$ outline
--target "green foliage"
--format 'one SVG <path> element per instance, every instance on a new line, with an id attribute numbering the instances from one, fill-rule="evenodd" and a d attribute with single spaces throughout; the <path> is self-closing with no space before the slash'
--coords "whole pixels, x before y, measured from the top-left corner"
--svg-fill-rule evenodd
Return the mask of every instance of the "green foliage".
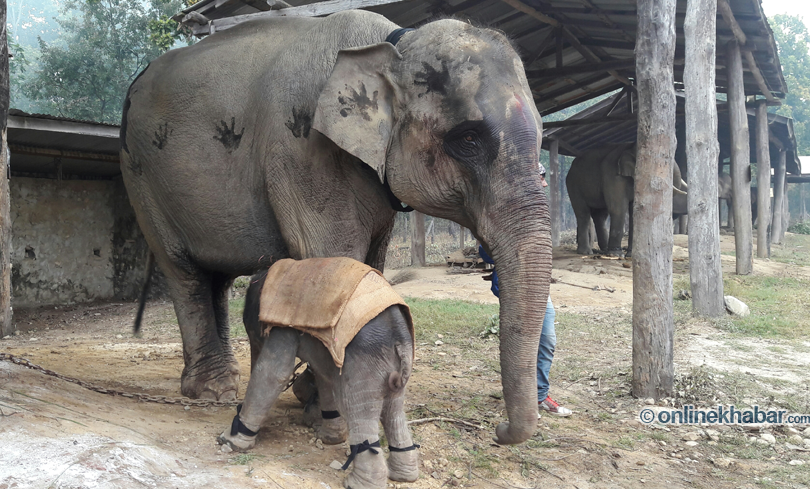
<path id="1" fill-rule="evenodd" d="M 783 74 L 787 83 L 789 91 L 783 104 L 775 113 L 793 118 L 799 154 L 808 154 L 810 150 L 810 51 L 807 46 L 810 41 L 810 33 L 800 16 L 783 14 L 776 15 L 769 19 L 777 43 L 779 57 L 782 67 Z"/>
<path id="2" fill-rule="evenodd" d="M 182 36 L 168 17 L 182 8 L 181 0 L 152 0 L 148 3 L 119 0 L 68 0 L 62 7 L 57 21 L 62 29 L 62 35 L 56 40 L 49 42 L 39 39 L 39 68 L 26 77 L 16 77 L 15 84 L 23 86 L 22 92 L 35 103 L 39 111 L 61 116 L 103 122 L 119 123 L 123 100 L 129 85 L 148 63 L 171 47 Z"/>
<path id="3" fill-rule="evenodd" d="M 810 235 L 810 222 L 799 222 L 792 225 L 788 228 L 788 232 L 796 234 Z"/>
<path id="4" fill-rule="evenodd" d="M 493 314 L 490 318 L 489 323 L 483 331 L 478 335 L 481 337 L 485 337 L 491 335 L 499 336 L 499 314 Z"/>

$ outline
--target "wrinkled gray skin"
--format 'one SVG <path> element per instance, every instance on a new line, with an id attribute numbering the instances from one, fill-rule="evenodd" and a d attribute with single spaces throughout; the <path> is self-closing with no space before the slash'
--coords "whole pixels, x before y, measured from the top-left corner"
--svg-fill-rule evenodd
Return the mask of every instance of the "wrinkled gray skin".
<path id="1" fill-rule="evenodd" d="M 267 336 L 261 336 L 265 325 L 259 321 L 259 302 L 267 271 L 253 277 L 246 295 L 243 319 L 250 340 L 252 364 L 251 375 L 242 409 L 238 416 L 243 424 L 252 431 L 258 432 L 269 416 L 271 408 L 293 374 L 296 356 L 308 363 L 314 373 L 321 411 L 339 411 L 341 417 L 321 420 L 317 435 L 325 444 L 338 444 L 348 440 L 349 445 L 379 441 L 379 422 L 383 426 L 389 446 L 401 448 L 411 447 L 413 442 L 404 411 L 405 388 L 413 367 L 413 342 L 406 319 L 399 305 L 391 306 L 364 326 L 346 348 L 343 368 L 339 369 L 335 364 L 330 353 L 319 340 L 289 328 L 273 328 Z M 358 454 L 353 463 L 354 467 L 346 480 L 346 486 L 356 489 L 367 488 L 384 488 L 389 478 L 395 481 L 412 482 L 418 478 L 418 450 L 390 453 L 387 463 L 380 449 L 378 455 L 368 451 Z M 219 444 L 227 444 L 234 450 L 244 451 L 253 447 L 258 436 L 232 435 L 230 424 L 218 438 Z"/>
<path id="2" fill-rule="evenodd" d="M 633 230 L 632 205 L 634 198 L 634 180 L 632 176 L 635 166 L 636 146 L 632 144 L 609 145 L 589 150 L 574 159 L 566 179 L 566 185 L 573 210 L 577 220 L 577 254 L 592 254 L 589 234 L 590 220 L 593 219 L 599 247 L 602 252 L 614 255 L 622 255 L 621 243 L 625 227 L 625 219 L 629 214 L 629 235 L 626 256 L 630 257 L 632 253 Z M 673 215 L 687 214 L 686 184 L 682 179 L 678 165 L 673 165 Z M 610 229 L 608 234 L 607 225 L 607 217 L 610 217 Z"/>
<path id="3" fill-rule="evenodd" d="M 519 443 L 533 435 L 537 421 L 535 360 L 550 281 L 551 255 L 548 208 L 537 165 L 542 127 L 520 59 L 501 33 L 453 20 L 436 21 L 404 35 L 396 47 L 383 41 L 397 26 L 378 14 L 348 10 L 325 18 L 263 19 L 244 23 L 156 59 L 132 85 L 124 105 L 121 160 L 123 177 L 142 230 L 167 280 L 182 334 L 185 365 L 180 389 L 185 396 L 227 399 L 237 396 L 238 368 L 229 344 L 227 293 L 234 276 L 251 274 L 280 258 L 348 256 L 382 270 L 394 216 L 383 182 L 387 180 L 395 197 L 421 212 L 454 221 L 472 230 L 496 262 L 501 283 L 500 342 L 502 382 L 509 422 L 496 427 L 498 443 Z"/>

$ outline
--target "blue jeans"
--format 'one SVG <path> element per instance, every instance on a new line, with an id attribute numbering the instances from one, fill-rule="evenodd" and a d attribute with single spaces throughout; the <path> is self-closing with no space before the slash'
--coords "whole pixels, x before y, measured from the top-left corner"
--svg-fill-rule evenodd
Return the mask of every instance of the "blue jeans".
<path id="1" fill-rule="evenodd" d="M 556 344 L 556 337 L 554 324 L 555 318 L 555 311 L 551 300 L 549 297 L 547 304 L 537 355 L 537 384 L 538 402 L 545 400 L 548 395 L 549 385 L 549 373 L 553 359 L 553 356 Z"/>

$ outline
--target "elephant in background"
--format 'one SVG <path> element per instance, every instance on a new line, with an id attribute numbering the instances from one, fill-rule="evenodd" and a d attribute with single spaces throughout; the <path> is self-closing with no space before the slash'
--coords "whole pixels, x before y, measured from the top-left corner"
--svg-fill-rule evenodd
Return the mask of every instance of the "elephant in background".
<path id="1" fill-rule="evenodd" d="M 446 18 L 406 31 L 375 12 L 349 10 L 321 18 L 266 18 L 245 22 L 157 58 L 134 80 L 125 99 L 121 127 L 121 169 L 126 189 L 147 242 L 167 280 L 182 336 L 184 360 L 180 391 L 186 396 L 225 399 L 236 398 L 239 370 L 229 342 L 228 291 L 235 276 L 250 275 L 281 258 L 350 257 L 382 271 L 395 214 L 403 202 L 425 214 L 451 220 L 471 230 L 496 263 L 500 279 L 500 359 L 503 390 L 508 420 L 495 429 L 498 444 L 522 443 L 536 432 L 537 406 L 534 366 L 551 279 L 550 213 L 537 166 L 543 126 L 519 56 L 501 32 Z"/>
<path id="2" fill-rule="evenodd" d="M 590 220 L 593 219 L 600 251 L 621 256 L 621 245 L 625 227 L 625 220 L 629 213 L 629 236 L 626 256 L 632 256 L 633 231 L 632 205 L 634 198 L 634 179 L 636 160 L 636 145 L 631 143 L 611 145 L 590 149 L 574 159 L 566 179 L 566 186 L 577 222 L 577 254 L 592 254 L 591 241 L 589 234 Z M 682 180 L 679 165 L 673 165 L 673 215 L 687 214 L 687 203 L 686 198 L 687 184 Z M 610 217 L 610 228 L 608 234 L 607 225 L 607 217 Z"/>

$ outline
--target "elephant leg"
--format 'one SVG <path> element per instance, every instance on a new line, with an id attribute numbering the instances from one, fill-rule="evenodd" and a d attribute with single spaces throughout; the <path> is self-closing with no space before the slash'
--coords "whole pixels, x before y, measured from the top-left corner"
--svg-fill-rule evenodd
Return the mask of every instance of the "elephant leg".
<path id="1" fill-rule="evenodd" d="M 589 233 L 591 218 L 591 214 L 590 210 L 584 202 L 574 196 L 571 196 L 571 202 L 577 222 L 577 253 L 580 254 L 589 255 L 593 253 L 590 240 Z"/>
<path id="2" fill-rule="evenodd" d="M 302 338 L 298 357 L 308 362 L 312 375 L 317 402 L 312 405 L 308 404 L 305 408 L 305 424 L 315 427 L 317 437 L 321 439 L 324 444 L 333 445 L 345 442 L 348 436 L 348 427 L 336 400 L 334 388 L 335 379 L 340 379 L 347 373 L 342 373 L 335 365 L 331 355 L 321 342 L 309 336 Z"/>
<path id="3" fill-rule="evenodd" d="M 227 316 L 227 291 L 231 281 L 220 275 L 210 274 L 188 264 L 182 267 L 172 263 L 166 255 L 155 255 L 167 278 L 170 295 L 173 301 L 183 343 L 184 367 L 181 379 L 181 393 L 188 397 L 224 400 L 237 398 L 239 368 L 230 346 Z"/>
<path id="4" fill-rule="evenodd" d="M 594 209 L 591 214 L 595 227 L 598 245 L 602 252 L 606 252 L 608 249 L 608 242 L 607 219 L 609 215 L 606 209 Z"/>
<path id="5" fill-rule="evenodd" d="M 621 255 L 622 251 L 621 247 L 624 234 L 626 211 L 626 207 L 622 206 L 620 210 L 610 210 L 610 228 L 608 240 L 608 248 L 607 253 L 611 255 Z"/>
<path id="6" fill-rule="evenodd" d="M 242 451 L 250 449 L 255 445 L 258 432 L 266 420 L 274 403 L 285 387 L 294 370 L 299 333 L 291 328 L 274 328 L 266 339 L 252 371 L 244 401 L 233 422 L 217 439 L 218 444 L 228 444 L 233 450 Z"/>
<path id="7" fill-rule="evenodd" d="M 407 425 L 407 418 L 404 411 L 405 388 L 400 391 L 391 394 L 385 399 L 381 419 L 388 442 L 390 454 L 388 460 L 388 479 L 400 482 L 415 482 L 419 476 L 418 459 L 418 451 L 413 442 L 410 430 Z"/>
<path id="8" fill-rule="evenodd" d="M 345 417 L 349 431 L 349 443 L 352 448 L 359 448 L 379 442 L 379 426 L 383 405 L 384 393 L 387 387 L 387 380 L 369 372 L 377 362 L 365 361 L 361 358 L 352 358 L 347 354 L 342 373 L 335 384 L 340 414 Z M 388 470 L 381 448 L 369 448 L 358 452 L 353 461 L 353 469 L 344 482 L 345 487 L 353 489 L 384 489 L 387 483 Z"/>

